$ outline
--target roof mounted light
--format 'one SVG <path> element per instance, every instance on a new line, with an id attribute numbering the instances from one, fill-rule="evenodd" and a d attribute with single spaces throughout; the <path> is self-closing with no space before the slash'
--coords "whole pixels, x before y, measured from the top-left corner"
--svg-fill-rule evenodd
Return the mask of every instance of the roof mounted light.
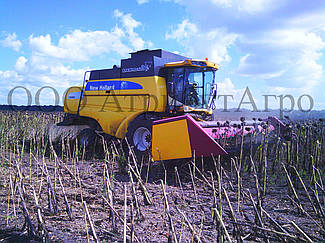
<path id="1" fill-rule="evenodd" d="M 194 66 L 205 67 L 207 66 L 207 63 L 203 61 L 197 61 L 191 60 L 191 64 Z"/>

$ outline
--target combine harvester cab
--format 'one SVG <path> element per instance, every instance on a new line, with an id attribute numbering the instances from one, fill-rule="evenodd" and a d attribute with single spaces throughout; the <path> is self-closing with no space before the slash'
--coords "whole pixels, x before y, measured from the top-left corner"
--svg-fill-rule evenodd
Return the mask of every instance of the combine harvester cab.
<path id="1" fill-rule="evenodd" d="M 231 148 L 238 145 L 238 135 L 252 139 L 252 135 L 261 134 L 266 131 L 271 132 L 278 129 L 280 133 L 284 131 L 284 124 L 276 118 L 272 118 L 252 124 L 241 124 L 237 125 L 229 123 L 210 121 L 217 93 L 217 84 L 215 80 L 215 74 L 220 66 L 207 60 L 196 60 L 159 49 L 155 50 L 144 50 L 132 53 L 130 58 L 122 59 L 120 66 L 115 66 L 111 69 L 86 71 L 82 86 L 71 87 L 66 93 L 64 106 L 65 118 L 58 126 L 64 127 L 62 132 L 52 131 L 53 136 L 68 132 L 79 140 L 78 144 L 88 147 L 93 146 L 96 135 L 100 133 L 104 138 L 110 138 L 126 139 L 135 152 L 138 158 L 151 153 L 153 160 L 168 160 L 217 155 L 225 155 L 230 152 Z"/>

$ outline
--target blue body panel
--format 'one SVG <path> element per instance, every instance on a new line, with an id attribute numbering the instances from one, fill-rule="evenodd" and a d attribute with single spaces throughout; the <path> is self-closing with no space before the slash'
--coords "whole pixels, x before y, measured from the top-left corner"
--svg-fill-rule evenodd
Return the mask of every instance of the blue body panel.
<path id="1" fill-rule="evenodd" d="M 85 89 L 85 91 L 89 91 L 116 90 L 127 90 L 142 89 L 143 87 L 139 84 L 134 82 L 119 80 L 113 80 L 111 81 L 99 81 L 87 82 Z"/>

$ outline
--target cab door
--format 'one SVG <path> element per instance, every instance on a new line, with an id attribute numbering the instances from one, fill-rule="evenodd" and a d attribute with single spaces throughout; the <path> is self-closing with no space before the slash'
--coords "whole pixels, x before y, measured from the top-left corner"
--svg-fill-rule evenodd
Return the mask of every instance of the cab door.
<path id="1" fill-rule="evenodd" d="M 168 68 L 167 73 L 166 84 L 167 82 L 167 89 L 168 103 L 170 110 L 172 110 L 184 104 L 185 95 L 184 90 L 184 75 L 185 75 L 183 67 L 179 67 L 177 68 Z"/>

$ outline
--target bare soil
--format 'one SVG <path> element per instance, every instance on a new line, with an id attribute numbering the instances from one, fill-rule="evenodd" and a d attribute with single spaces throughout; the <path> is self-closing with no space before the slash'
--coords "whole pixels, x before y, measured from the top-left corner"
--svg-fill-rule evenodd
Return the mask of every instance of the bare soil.
<path id="1" fill-rule="evenodd" d="M 0 241 L 9 242 L 24 242 L 30 240 L 38 241 L 43 240 L 57 242 L 87 242 L 87 237 L 91 241 L 95 241 L 82 201 L 86 202 L 99 242 L 123 242 L 124 188 L 127 187 L 127 225 L 134 228 L 134 242 L 168 242 L 172 239 L 168 216 L 165 209 L 161 180 L 165 184 L 168 200 L 170 214 L 179 242 L 191 242 L 198 239 L 202 242 L 220 242 L 220 232 L 225 235 L 212 209 L 219 208 L 218 182 L 214 162 L 210 160 L 197 162 L 197 166 L 200 171 L 196 170 L 192 181 L 189 164 L 193 170 L 193 164 L 185 161 L 171 164 L 153 163 L 149 165 L 144 165 L 141 169 L 142 178 L 149 193 L 152 198 L 153 205 L 145 205 L 141 190 L 136 185 L 136 196 L 139 202 L 141 215 L 137 215 L 136 210 L 133 210 L 134 223 L 131 222 L 132 189 L 129 176 L 118 168 L 117 164 L 106 162 L 110 173 L 113 193 L 116 227 L 114 232 L 110 215 L 110 208 L 103 198 L 105 194 L 103 175 L 105 161 L 101 160 L 81 161 L 65 161 L 61 171 L 63 184 L 72 213 L 72 220 L 67 213 L 63 192 L 55 172 L 56 166 L 54 160 L 48 158 L 36 160 L 27 154 L 19 161 L 18 156 L 13 154 L 1 154 L 2 163 L 0 177 Z M 223 221 L 232 241 L 236 241 L 236 231 L 240 230 L 241 239 L 245 242 L 276 242 L 280 240 L 289 242 L 296 241 L 307 241 L 306 236 L 293 227 L 291 220 L 300 227 L 311 240 L 318 241 L 324 239 L 320 233 L 321 222 L 317 220 L 310 203 L 300 186 L 298 191 L 300 202 L 310 217 L 298 210 L 297 206 L 289 199 L 287 180 L 279 170 L 274 174 L 269 173 L 267 194 L 263 198 L 262 202 L 264 210 L 286 230 L 286 234 L 296 238 L 287 237 L 270 231 L 282 232 L 267 216 L 263 215 L 263 226 L 258 223 L 252 203 L 248 196 L 248 189 L 257 204 L 257 196 L 255 182 L 253 175 L 246 172 L 241 176 L 242 186 L 238 203 L 238 185 L 234 169 L 229 165 L 230 161 L 224 161 L 221 165 L 225 168 L 222 174 L 222 186 L 227 192 L 237 222 L 235 223 L 224 194 L 221 201 Z M 18 180 L 16 163 L 20 164 L 25 192 L 25 202 L 36 233 L 39 237 L 32 237 L 26 224 L 19 193 L 15 190 L 13 199 L 11 195 L 10 182 L 11 175 L 13 185 L 18 185 Z M 51 213 L 48 197 L 48 186 L 45 173 L 41 170 L 45 162 L 55 191 L 58 208 L 57 214 Z M 44 222 L 43 233 L 37 218 L 37 208 L 31 187 L 35 188 Z M 66 168 L 76 176 L 78 169 L 82 186 L 78 187 L 78 181 L 70 174 Z M 181 186 L 173 167 L 177 166 L 180 177 Z M 215 187 L 216 203 L 211 185 L 213 181 Z M 200 173 L 204 174 L 210 185 L 206 182 Z M 127 238 L 130 239 L 130 230 L 127 230 Z M 180 212 L 184 213 L 187 218 L 187 222 Z M 40 237 L 48 235 L 47 239 Z M 212 179 L 210 172 L 214 175 Z"/>

